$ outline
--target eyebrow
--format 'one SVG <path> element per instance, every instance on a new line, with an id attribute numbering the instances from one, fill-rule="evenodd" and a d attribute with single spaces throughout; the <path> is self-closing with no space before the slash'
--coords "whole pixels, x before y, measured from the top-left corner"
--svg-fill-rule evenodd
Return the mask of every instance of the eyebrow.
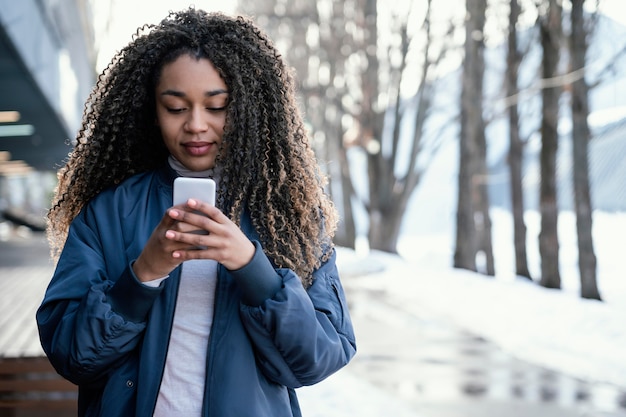
<path id="1" fill-rule="evenodd" d="M 165 90 L 159 95 L 163 96 L 167 96 L 184 97 L 185 95 L 183 92 L 175 90 Z M 214 90 L 206 91 L 205 96 L 207 97 L 211 97 L 223 94 L 228 94 L 228 91 L 223 89 L 218 89 Z"/>

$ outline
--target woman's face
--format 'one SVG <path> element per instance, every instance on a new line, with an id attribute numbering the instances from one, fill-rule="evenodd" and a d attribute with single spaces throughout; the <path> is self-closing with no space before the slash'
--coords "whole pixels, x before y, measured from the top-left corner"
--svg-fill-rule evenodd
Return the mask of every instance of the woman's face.
<path id="1" fill-rule="evenodd" d="M 228 101 L 228 91 L 225 83 L 211 62 L 206 59 L 197 59 L 185 54 L 164 66 L 156 89 L 156 106 L 157 122 L 162 134 L 164 142 L 170 153 L 187 168 L 193 171 L 200 171 L 214 168 L 223 135 Z"/>

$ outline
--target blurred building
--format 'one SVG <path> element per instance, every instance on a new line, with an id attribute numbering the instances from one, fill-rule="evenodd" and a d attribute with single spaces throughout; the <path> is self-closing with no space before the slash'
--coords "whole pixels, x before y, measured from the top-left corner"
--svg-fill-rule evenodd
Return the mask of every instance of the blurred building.
<path id="1" fill-rule="evenodd" d="M 67 156 L 81 118 L 83 105 L 96 79 L 95 66 L 94 33 L 90 0 L 0 0 L 0 214 L 10 207 L 35 212 L 49 200 L 50 181 L 38 178 L 38 174 L 51 176 Z"/>

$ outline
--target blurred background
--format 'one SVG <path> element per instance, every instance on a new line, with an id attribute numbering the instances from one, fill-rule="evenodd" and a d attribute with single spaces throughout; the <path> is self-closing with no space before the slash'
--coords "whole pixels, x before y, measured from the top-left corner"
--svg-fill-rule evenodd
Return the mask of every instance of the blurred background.
<path id="1" fill-rule="evenodd" d="M 314 148 L 329 179 L 328 190 L 342 215 L 337 237 L 340 267 L 358 337 L 359 352 L 348 368 L 318 385 L 300 390 L 306 416 L 498 416 L 626 416 L 626 282 L 623 263 L 626 229 L 626 8 L 624 0 L 406 0 L 393 2 L 373 0 L 223 0 L 219 1 L 93 0 L 0 0 L 0 314 L 0 415 L 58 415 L 74 404 L 74 388 L 44 381 L 56 378 L 43 361 L 32 318 L 54 268 L 47 256 L 44 219 L 56 181 L 56 172 L 70 152 L 85 100 L 112 56 L 129 42 L 140 25 L 159 22 L 169 11 L 190 7 L 248 15 L 267 31 L 296 75 L 299 97 Z"/>

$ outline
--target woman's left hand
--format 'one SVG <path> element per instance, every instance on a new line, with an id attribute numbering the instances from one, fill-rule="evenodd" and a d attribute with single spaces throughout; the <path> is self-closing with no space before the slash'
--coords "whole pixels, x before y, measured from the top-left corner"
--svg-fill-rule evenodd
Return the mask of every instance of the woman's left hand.
<path id="1" fill-rule="evenodd" d="M 247 265 L 254 256 L 255 246 L 234 222 L 233 222 L 220 210 L 214 206 L 198 200 L 190 199 L 186 205 L 175 207 L 169 210 L 169 216 L 178 222 L 175 229 L 171 229 L 166 232 L 165 237 L 170 240 L 188 244 L 189 248 L 174 251 L 173 256 L 182 261 L 194 259 L 211 259 L 220 263 L 230 270 L 237 270 Z M 207 234 L 198 234 L 198 230 L 209 232 Z"/>

